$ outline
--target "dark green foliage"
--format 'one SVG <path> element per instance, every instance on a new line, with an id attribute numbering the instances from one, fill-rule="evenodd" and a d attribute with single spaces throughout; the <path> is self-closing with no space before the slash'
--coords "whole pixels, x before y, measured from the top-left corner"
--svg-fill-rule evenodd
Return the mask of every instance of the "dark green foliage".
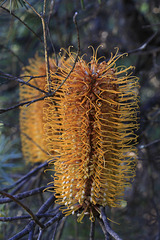
<path id="1" fill-rule="evenodd" d="M 1 0 L 0 2 L 1 6 L 6 3 L 8 3 L 8 4 L 10 7 L 10 11 L 13 11 L 11 10 L 19 7 L 19 6 L 23 7 L 24 5 L 27 9 L 25 2 L 22 0 Z"/>

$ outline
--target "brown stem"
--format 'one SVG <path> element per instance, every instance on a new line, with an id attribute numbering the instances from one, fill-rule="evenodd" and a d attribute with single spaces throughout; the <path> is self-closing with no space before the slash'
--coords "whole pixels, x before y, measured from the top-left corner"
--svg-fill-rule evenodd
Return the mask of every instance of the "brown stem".
<path id="1" fill-rule="evenodd" d="M 23 1 L 26 2 L 39 18 L 41 19 L 43 31 L 43 39 L 44 47 L 45 57 L 46 69 L 46 73 L 47 81 L 49 88 L 49 92 L 51 91 L 50 82 L 50 74 L 49 61 L 47 49 L 47 38 L 46 23 L 46 0 L 44 0 L 43 7 L 43 14 L 41 15 L 37 12 L 33 6 L 26 0 Z"/>
<path id="2" fill-rule="evenodd" d="M 11 199 L 19 205 L 24 209 L 25 209 L 25 210 L 32 218 L 37 224 L 38 225 L 39 225 L 43 230 L 44 226 L 33 213 L 30 209 L 14 197 L 11 195 L 3 191 L 0 191 L 0 195 L 1 194 Z"/>
<path id="3" fill-rule="evenodd" d="M 39 16 L 40 19 L 41 17 L 41 16 L 35 9 L 27 0 L 22 0 L 29 5 L 29 6 L 37 16 Z"/>
<path id="4" fill-rule="evenodd" d="M 45 58 L 46 70 L 46 74 L 48 86 L 48 91 L 51 92 L 51 88 L 50 75 L 50 71 L 49 60 L 47 48 L 47 38 L 46 23 L 46 0 L 44 0 L 43 9 L 43 15 L 41 17 L 42 26 L 43 30 L 44 48 Z"/>

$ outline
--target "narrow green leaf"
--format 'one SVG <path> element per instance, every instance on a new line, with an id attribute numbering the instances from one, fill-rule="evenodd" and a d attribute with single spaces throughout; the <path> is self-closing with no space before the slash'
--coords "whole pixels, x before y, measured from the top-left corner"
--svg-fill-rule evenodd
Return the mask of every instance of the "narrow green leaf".
<path id="1" fill-rule="evenodd" d="M 81 7 L 84 11 L 85 7 L 84 4 L 84 0 L 81 0 Z"/>

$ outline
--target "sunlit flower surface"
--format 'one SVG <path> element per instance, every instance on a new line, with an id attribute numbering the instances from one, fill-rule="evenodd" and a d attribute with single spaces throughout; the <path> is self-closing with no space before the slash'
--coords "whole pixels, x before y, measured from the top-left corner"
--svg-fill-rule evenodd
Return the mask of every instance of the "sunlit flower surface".
<path id="1" fill-rule="evenodd" d="M 105 58 L 97 59 L 97 51 L 93 50 L 93 55 L 89 63 L 85 62 L 84 57 L 79 57 L 74 69 L 65 83 L 55 96 L 46 100 L 45 123 L 46 140 L 50 153 L 54 151 L 56 152 L 54 163 L 55 172 L 54 179 L 54 189 L 57 200 L 55 201 L 62 206 L 61 209 L 65 215 L 74 214 L 78 209 L 78 221 L 82 220 L 85 214 L 89 214 L 91 221 L 94 221 L 99 206 L 106 206 L 115 207 L 119 205 L 124 194 L 125 187 L 129 185 L 135 174 L 136 158 L 136 150 L 135 145 L 137 141 L 137 136 L 135 133 L 138 127 L 137 121 L 138 99 L 137 93 L 138 81 L 137 77 L 130 75 L 133 67 L 117 66 L 116 62 L 119 58 L 123 58 L 124 54 L 119 56 L 118 49 L 114 56 L 112 53 L 108 62 Z M 69 51 L 68 56 L 69 60 L 63 63 L 59 70 L 60 74 L 52 73 L 52 90 L 55 90 L 65 79 L 72 67 L 76 54 Z"/>

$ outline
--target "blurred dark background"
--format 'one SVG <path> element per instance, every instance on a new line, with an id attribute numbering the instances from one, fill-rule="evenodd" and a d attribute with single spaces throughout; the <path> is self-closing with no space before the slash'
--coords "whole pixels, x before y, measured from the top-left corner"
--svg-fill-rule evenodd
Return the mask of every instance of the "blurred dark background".
<path id="1" fill-rule="evenodd" d="M 77 20 L 79 29 L 81 49 L 81 55 L 87 53 L 88 58 L 92 55 L 92 50 L 87 46 L 91 45 L 95 48 L 102 44 L 104 47 L 99 49 L 98 54 L 99 57 L 103 55 L 109 58 L 111 53 L 116 51 L 115 47 L 119 48 L 120 53 L 128 52 L 128 57 L 123 59 L 123 65 L 135 65 L 135 70 L 134 74 L 139 77 L 141 87 L 139 92 L 140 98 L 140 125 L 139 134 L 137 174 L 135 180 L 131 189 L 126 189 L 126 196 L 121 208 L 109 209 L 107 214 L 111 220 L 120 224 L 111 223 L 112 228 L 124 239 L 131 240 L 139 239 L 144 240 L 160 240 L 160 29 L 160 4 L 159 0 L 96 0 L 93 1 L 87 0 L 82 1 L 78 0 L 71 1 L 67 0 L 47 1 L 48 25 L 49 30 L 48 39 L 48 49 L 50 56 L 54 51 L 52 45 L 52 41 L 57 55 L 61 48 L 67 48 L 72 45 L 76 51 L 77 47 L 77 38 L 75 26 L 73 22 L 73 16 L 76 11 L 78 12 Z M 23 6 L 18 2 L 18 7 L 13 4 L 10 6 L 10 1 L 6 1 L 0 8 L 0 108 L 6 108 L 18 104 L 18 84 L 16 80 L 3 78 L 4 72 L 13 76 L 20 76 L 23 66 L 28 65 L 28 59 L 34 56 L 38 50 L 43 55 L 43 44 L 38 38 L 44 39 L 40 20 L 30 8 L 21 2 Z M 19 122 L 18 118 L 19 110 L 15 109 L 7 112 L 0 115 L 0 181 L 1 187 L 11 184 L 24 174 L 30 166 L 24 167 L 24 162 L 22 158 L 19 134 Z M 85 219 L 85 224 L 77 224 L 74 218 L 70 217 L 66 223 L 62 237 L 62 239 L 88 239 L 87 227 L 90 223 Z M 40 14 L 42 11 L 42 0 L 31 0 L 30 2 Z M 103 239 L 103 234 L 97 225 L 96 239 Z M 6 206 L 0 206 L 0 215 L 4 216 L 8 210 Z M 39 38 L 23 24 L 17 19 L 19 18 L 28 25 L 39 37 Z M 8 223 L 0 223 L 0 231 L 6 229 Z"/>

